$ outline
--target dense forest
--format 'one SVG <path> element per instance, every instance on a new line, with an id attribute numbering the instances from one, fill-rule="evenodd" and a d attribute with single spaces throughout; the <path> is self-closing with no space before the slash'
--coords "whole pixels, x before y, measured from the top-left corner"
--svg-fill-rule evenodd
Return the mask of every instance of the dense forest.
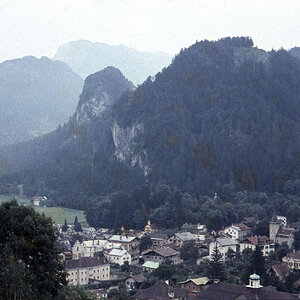
<path id="1" fill-rule="evenodd" d="M 18 184 L 23 184 L 26 195 L 45 194 L 56 203 L 63 206 L 86 209 L 88 221 L 95 226 L 117 227 L 121 225 L 140 228 L 149 217 L 162 227 L 180 226 L 182 222 L 206 222 L 212 228 L 239 220 L 246 214 L 266 219 L 274 212 L 285 214 L 292 220 L 300 210 L 299 191 L 300 143 L 299 127 L 300 89 L 300 61 L 285 50 L 266 52 L 254 47 L 251 38 L 225 38 L 215 42 L 201 41 L 182 51 L 174 58 L 171 65 L 133 90 L 131 85 L 115 69 L 105 73 L 99 72 L 88 77 L 75 114 L 68 123 L 49 134 L 31 142 L 1 149 L 2 163 L 0 193 L 9 192 Z M 77 122 L 83 107 L 88 107 L 92 113 L 84 122 Z M 113 88 L 121 84 L 122 88 L 115 94 Z"/>

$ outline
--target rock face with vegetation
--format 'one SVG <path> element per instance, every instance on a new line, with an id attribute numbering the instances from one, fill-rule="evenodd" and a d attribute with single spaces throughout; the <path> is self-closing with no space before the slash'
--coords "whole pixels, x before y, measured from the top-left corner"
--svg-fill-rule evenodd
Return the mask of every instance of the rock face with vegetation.
<path id="1" fill-rule="evenodd" d="M 101 43 L 95 43 L 85 40 L 81 40 L 68 43 L 60 47 L 54 57 L 55 60 L 59 60 L 66 63 L 77 73 L 84 78 L 88 75 L 109 66 L 113 66 L 121 70 L 122 73 L 135 84 L 139 84 L 146 80 L 148 76 L 152 76 L 171 63 L 172 55 L 159 52 L 143 52 L 121 45 L 117 46 L 113 46 Z"/>
<path id="2" fill-rule="evenodd" d="M 176 214 L 172 214 L 169 205 L 181 206 L 181 197 L 196 213 L 202 205 L 191 200 L 190 196 L 210 195 L 219 190 L 232 197 L 231 201 L 240 198 L 242 194 L 233 195 L 232 191 L 246 190 L 272 193 L 284 190 L 287 180 L 294 182 L 299 174 L 300 145 L 298 112 L 300 107 L 300 61 L 284 50 L 266 52 L 253 47 L 253 41 L 248 38 L 226 38 L 215 42 L 201 41 L 183 50 L 174 58 L 173 63 L 154 78 L 150 78 L 133 91 L 132 85 L 114 69 L 97 73 L 87 78 L 77 111 L 69 123 L 48 135 L 33 142 L 24 144 L 20 147 L 2 149 L 1 154 L 6 160 L 5 164 L 10 167 L 10 173 L 0 179 L 2 183 L 18 181 L 25 184 L 25 191 L 31 195 L 39 191 L 59 199 L 60 204 L 83 209 L 88 206 L 88 199 L 118 191 L 130 192 L 99 199 L 104 218 L 111 227 L 118 212 L 113 211 L 117 203 L 131 203 L 133 215 L 125 215 L 124 220 L 136 220 L 141 223 L 149 211 L 142 206 L 147 202 L 148 207 L 158 209 L 153 213 L 158 221 L 160 213 L 169 222 L 168 228 L 177 223 Z M 167 185 L 168 196 L 149 196 L 159 185 Z M 132 191 L 146 184 L 152 191 Z M 208 213 L 215 204 L 209 203 L 202 209 Z M 218 216 L 214 215 L 209 222 L 219 222 Z M 174 187 L 191 195 L 182 196 Z M 223 209 L 232 209 L 231 203 Z M 170 218 L 166 218 L 166 212 L 170 214 Z M 116 222 L 122 221 L 122 216 Z M 104 80 L 109 75 L 109 80 Z"/>
<path id="3" fill-rule="evenodd" d="M 63 62 L 53 61 L 45 57 L 38 59 L 32 56 L 28 56 L 20 59 L 6 61 L 0 64 L 0 145 L 17 143 L 31 139 L 54 130 L 60 124 L 67 122 L 69 118 L 74 112 L 76 107 L 78 96 L 82 90 L 83 80 Z"/>

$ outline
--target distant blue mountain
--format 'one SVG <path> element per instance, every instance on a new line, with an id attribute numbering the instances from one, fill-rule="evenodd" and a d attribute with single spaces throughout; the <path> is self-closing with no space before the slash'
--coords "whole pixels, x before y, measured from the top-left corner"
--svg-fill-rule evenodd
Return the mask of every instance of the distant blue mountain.
<path id="1" fill-rule="evenodd" d="M 77 73 L 84 78 L 88 75 L 96 72 L 108 66 L 113 66 L 117 68 L 131 81 L 135 84 L 140 84 L 150 76 L 154 75 L 162 69 L 170 64 L 172 59 L 173 55 L 160 52 L 141 52 L 123 45 L 114 46 L 101 43 L 95 43 L 85 40 L 81 40 L 77 41 L 73 41 L 60 47 L 54 57 L 55 60 L 59 60 L 66 63 Z"/>
<path id="2" fill-rule="evenodd" d="M 74 112 L 78 101 L 78 97 L 83 87 L 83 82 L 82 78 L 63 62 L 55 61 L 45 57 L 38 59 L 32 56 L 28 56 L 18 59 L 5 61 L 0 64 L 0 145 L 12 144 L 28 140 L 36 136 L 39 136 L 53 130 L 60 124 L 65 123 Z"/>

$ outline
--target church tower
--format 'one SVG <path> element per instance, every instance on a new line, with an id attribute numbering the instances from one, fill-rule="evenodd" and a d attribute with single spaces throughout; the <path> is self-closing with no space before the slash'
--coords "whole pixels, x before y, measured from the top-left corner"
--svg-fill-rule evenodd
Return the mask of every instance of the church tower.
<path id="1" fill-rule="evenodd" d="M 277 220 L 277 218 L 274 214 L 272 218 L 272 219 L 269 223 L 269 238 L 275 242 L 276 240 L 276 236 L 279 230 L 282 223 L 281 221 Z"/>

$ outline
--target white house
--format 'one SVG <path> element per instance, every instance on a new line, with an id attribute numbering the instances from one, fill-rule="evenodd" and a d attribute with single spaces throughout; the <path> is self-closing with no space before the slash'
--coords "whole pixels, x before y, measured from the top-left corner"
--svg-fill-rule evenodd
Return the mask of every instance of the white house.
<path id="1" fill-rule="evenodd" d="M 259 247 L 263 255 L 264 256 L 268 256 L 271 252 L 275 250 L 275 245 L 274 241 L 273 241 L 266 236 L 250 236 L 252 237 L 248 237 L 244 240 L 239 243 L 240 247 L 240 252 L 243 252 L 244 249 L 248 249 L 255 250 L 256 246 L 260 246 Z"/>
<path id="2" fill-rule="evenodd" d="M 113 243 L 106 240 L 87 240 L 89 241 L 84 241 L 81 243 L 77 240 L 72 248 L 72 257 L 73 259 L 77 259 L 81 257 L 93 257 L 95 253 L 101 251 L 114 248 L 115 247 L 120 247 L 120 244 L 116 243 Z"/>
<path id="3" fill-rule="evenodd" d="M 85 285 L 89 283 L 89 279 L 94 279 L 102 281 L 106 280 L 110 280 L 110 267 L 108 263 L 103 260 L 92 257 L 83 257 L 76 260 L 66 260 L 66 269 L 68 273 L 67 281 L 69 285 Z"/>
<path id="4" fill-rule="evenodd" d="M 135 236 L 116 235 L 112 235 L 108 240 L 109 242 L 121 244 L 122 247 L 132 254 L 134 254 L 138 253 L 139 241 Z"/>
<path id="5" fill-rule="evenodd" d="M 241 223 L 242 224 L 234 224 L 226 228 L 225 228 L 224 232 L 234 239 L 239 241 L 243 240 L 248 236 L 250 235 L 250 227 Z"/>
<path id="6" fill-rule="evenodd" d="M 131 264 L 131 255 L 127 250 L 123 249 L 110 249 L 105 255 L 105 256 L 110 263 L 115 263 L 120 265 L 120 266 L 124 264 L 125 261 L 128 261 L 129 265 Z"/>
<path id="7" fill-rule="evenodd" d="M 226 257 L 226 253 L 227 253 L 229 249 L 231 249 L 235 252 L 237 252 L 237 248 L 238 244 L 234 239 L 227 237 L 219 237 L 209 243 L 209 257 L 211 258 L 217 246 L 218 251 L 220 252 L 222 256 L 222 260 L 225 262 Z"/>

